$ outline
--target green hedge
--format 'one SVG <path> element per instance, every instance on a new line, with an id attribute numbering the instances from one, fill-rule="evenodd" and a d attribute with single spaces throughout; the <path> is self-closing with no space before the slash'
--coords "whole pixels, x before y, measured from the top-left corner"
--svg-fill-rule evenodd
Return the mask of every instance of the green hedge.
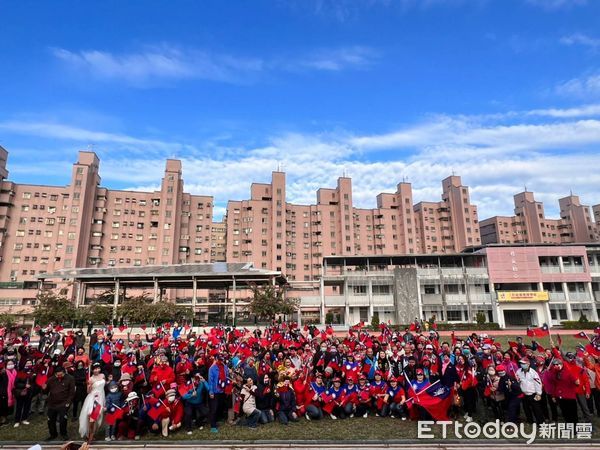
<path id="1" fill-rule="evenodd" d="M 561 325 L 563 329 L 578 330 L 590 330 L 600 326 L 600 322 L 590 321 L 561 321 Z"/>
<path id="2" fill-rule="evenodd" d="M 437 324 L 437 330 L 440 331 L 465 330 L 482 331 L 495 330 L 499 330 L 500 328 L 499 324 L 495 323 L 486 323 L 482 324 L 474 323 L 449 323 L 441 322 Z M 394 330 L 404 331 L 410 325 L 391 325 L 390 328 Z M 425 331 L 423 327 L 421 331 Z"/>

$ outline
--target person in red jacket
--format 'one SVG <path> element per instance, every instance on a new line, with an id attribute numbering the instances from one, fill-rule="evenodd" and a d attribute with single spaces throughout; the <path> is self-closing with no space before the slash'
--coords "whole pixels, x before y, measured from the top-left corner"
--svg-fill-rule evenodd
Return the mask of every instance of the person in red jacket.
<path id="1" fill-rule="evenodd" d="M 578 423 L 576 392 L 578 381 L 570 370 L 565 367 L 561 359 L 554 359 L 552 363 L 553 374 L 548 381 L 552 384 L 553 401 L 558 403 L 564 418 L 565 422 L 572 423 Z"/>
<path id="2" fill-rule="evenodd" d="M 565 356 L 564 366 L 568 368 L 574 376 L 577 381 L 578 381 L 576 389 L 576 399 L 581 409 L 584 418 L 586 422 L 591 422 L 593 416 L 590 412 L 587 403 L 587 399 L 589 399 L 591 394 L 591 389 L 589 376 L 585 367 L 577 362 L 575 354 L 568 352 Z"/>
<path id="3" fill-rule="evenodd" d="M 166 398 L 166 404 L 169 409 L 169 420 L 168 431 L 174 431 L 180 428 L 182 424 L 184 413 L 184 406 L 182 401 L 177 394 L 176 389 L 171 389 L 167 391 Z"/>
<path id="4" fill-rule="evenodd" d="M 175 381 L 175 373 L 172 367 L 168 365 L 168 361 L 167 356 L 163 355 L 158 358 L 158 362 L 154 366 L 151 372 L 150 377 L 150 382 L 153 384 L 160 383 L 164 386 L 168 386 Z"/>

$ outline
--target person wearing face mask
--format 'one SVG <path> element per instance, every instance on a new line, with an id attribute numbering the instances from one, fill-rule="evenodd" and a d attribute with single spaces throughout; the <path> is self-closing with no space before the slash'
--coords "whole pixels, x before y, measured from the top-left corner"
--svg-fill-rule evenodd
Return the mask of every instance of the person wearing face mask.
<path id="1" fill-rule="evenodd" d="M 78 414 L 78 409 L 80 405 L 82 405 L 87 395 L 87 382 L 88 372 L 83 361 L 79 360 L 76 364 L 76 367 L 73 375 L 75 383 L 75 395 L 73 401 L 72 415 L 73 421 L 77 420 Z"/>
<path id="2" fill-rule="evenodd" d="M 29 425 L 28 418 L 31 408 L 32 394 L 34 377 L 33 368 L 33 364 L 31 360 L 27 360 L 22 369 L 17 372 L 14 387 L 14 393 L 16 406 L 15 411 L 15 428 L 20 424 Z"/>
<path id="3" fill-rule="evenodd" d="M 166 394 L 166 403 L 169 410 L 168 425 L 168 431 L 174 431 L 181 428 L 184 415 L 184 406 L 181 398 L 177 395 L 177 391 L 174 389 L 169 389 Z M 163 426 L 163 436 L 165 436 L 164 425 Z"/>
<path id="4" fill-rule="evenodd" d="M 256 393 L 256 406 L 261 412 L 261 416 L 259 420 L 261 424 L 266 424 L 274 421 L 274 410 L 275 404 L 273 388 L 270 377 L 266 375 L 261 379 L 259 381 Z M 280 379 L 284 377 L 286 375 L 282 375 Z"/>
<path id="5" fill-rule="evenodd" d="M 459 381 L 459 377 L 455 366 L 451 361 L 450 354 L 444 353 L 441 359 L 440 382 L 445 386 L 449 388 L 456 387 Z"/>
<path id="6" fill-rule="evenodd" d="M 241 391 L 242 405 L 242 410 L 247 418 L 247 423 L 248 427 L 252 429 L 256 429 L 259 420 L 261 416 L 261 412 L 256 406 L 256 396 L 257 386 L 253 382 L 252 378 L 247 378 L 246 382 L 243 386 Z"/>
<path id="7" fill-rule="evenodd" d="M 48 394 L 47 401 L 48 427 L 50 434 L 48 440 L 53 440 L 57 438 L 56 422 L 59 421 L 61 437 L 64 441 L 68 440 L 67 427 L 67 410 L 71 403 L 75 393 L 75 385 L 73 377 L 65 373 L 65 369 L 59 366 L 55 369 L 54 373 L 42 387 Z"/>
<path id="8" fill-rule="evenodd" d="M 116 432 L 117 430 L 116 417 L 118 417 L 118 410 L 121 410 L 124 405 L 124 402 L 118 385 L 115 381 L 111 381 L 108 386 L 108 394 L 106 395 L 105 410 L 105 420 L 106 424 L 105 433 L 105 440 L 107 441 L 116 440 Z"/>
<path id="9" fill-rule="evenodd" d="M 519 362 L 520 367 L 516 372 L 515 377 L 524 395 L 522 402 L 527 421 L 529 423 L 535 423 L 539 424 L 544 422 L 544 416 L 541 403 L 542 395 L 542 382 L 538 373 L 530 367 L 530 360 L 524 356 Z"/>
<path id="10" fill-rule="evenodd" d="M 578 423 L 577 399 L 577 380 L 574 374 L 566 367 L 561 359 L 557 358 L 552 361 L 551 367 L 552 375 L 549 380 L 553 387 L 553 394 L 552 401 L 558 404 L 562 413 L 564 421 L 568 423 Z"/>
<path id="11" fill-rule="evenodd" d="M 89 357 L 85 352 L 85 350 L 83 346 L 79 346 L 78 348 L 77 346 L 76 354 L 74 359 L 76 366 L 81 361 L 86 369 L 89 365 L 90 363 L 90 359 Z"/>
<path id="12" fill-rule="evenodd" d="M 500 384 L 500 376 L 498 375 L 494 366 L 488 366 L 486 373 L 486 387 L 484 392 L 489 400 L 491 409 L 494 415 L 494 418 L 504 423 L 504 406 L 505 396 Z"/>
<path id="13" fill-rule="evenodd" d="M 8 416 L 13 412 L 15 401 L 13 390 L 17 373 L 14 359 L 6 361 L 5 367 L 0 372 L 0 425 L 6 424 Z"/>
<path id="14" fill-rule="evenodd" d="M 498 386 L 498 390 L 505 393 L 505 405 L 504 407 L 506 422 L 517 423 L 519 419 L 519 415 L 522 393 L 520 389 L 519 384 L 514 377 L 508 373 L 503 363 L 496 366 L 496 373 L 500 378 Z"/>

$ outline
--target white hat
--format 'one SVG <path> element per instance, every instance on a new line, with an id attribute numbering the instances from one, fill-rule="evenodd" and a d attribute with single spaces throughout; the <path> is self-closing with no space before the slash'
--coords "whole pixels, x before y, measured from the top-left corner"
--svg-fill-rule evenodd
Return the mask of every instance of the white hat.
<path id="1" fill-rule="evenodd" d="M 126 399 L 127 402 L 129 402 L 139 398 L 138 394 L 134 391 L 133 391 L 129 393 Z"/>

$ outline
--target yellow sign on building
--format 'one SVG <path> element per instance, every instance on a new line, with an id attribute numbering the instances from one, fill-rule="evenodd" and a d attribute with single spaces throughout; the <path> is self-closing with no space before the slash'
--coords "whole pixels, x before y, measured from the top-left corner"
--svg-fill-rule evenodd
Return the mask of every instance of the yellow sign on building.
<path id="1" fill-rule="evenodd" d="M 532 301 L 549 301 L 549 295 L 547 291 L 497 291 L 498 301 L 503 302 L 517 302 L 521 301 L 525 302 Z"/>

